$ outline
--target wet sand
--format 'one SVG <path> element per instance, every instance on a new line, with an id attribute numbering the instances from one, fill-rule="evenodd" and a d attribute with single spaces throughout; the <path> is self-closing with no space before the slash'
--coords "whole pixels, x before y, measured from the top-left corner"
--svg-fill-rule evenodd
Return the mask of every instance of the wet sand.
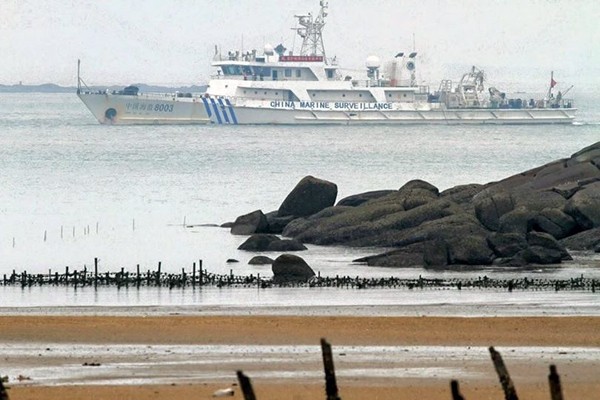
<path id="1" fill-rule="evenodd" d="M 7 346 L 13 344 L 81 344 L 108 345 L 133 344 L 166 345 L 317 345 L 321 337 L 325 337 L 332 343 L 337 366 L 344 366 L 335 350 L 336 346 L 489 346 L 521 348 L 527 346 L 555 346 L 561 349 L 561 358 L 544 357 L 529 359 L 511 358 L 510 353 L 504 354 L 521 398 L 549 399 L 547 382 L 548 366 L 552 362 L 558 366 L 566 398 L 593 398 L 600 390 L 600 359 L 571 356 L 569 348 L 600 348 L 600 317 L 507 317 L 485 318 L 435 317 L 374 317 L 218 316 L 113 317 L 109 316 L 0 316 L 0 344 Z M 9 394 L 11 399 L 107 399 L 208 399 L 217 388 L 232 387 L 237 391 L 233 398 L 242 399 L 241 393 L 236 389 L 234 375 L 235 365 L 224 365 L 232 370 L 232 378 L 219 377 L 198 382 L 175 382 L 156 385 L 117 385 L 45 386 L 32 380 L 16 383 L 11 378 Z M 450 397 L 449 380 L 446 376 L 425 378 L 355 377 L 342 376 L 341 372 L 338 381 L 342 399 L 446 399 Z M 430 366 L 432 362 L 449 368 L 454 367 L 473 373 L 458 377 L 465 398 L 480 399 L 498 399 L 503 397 L 491 361 L 482 359 L 446 359 L 425 361 L 412 360 L 410 367 Z M 253 381 L 258 400 L 285 399 L 296 400 L 325 398 L 323 379 L 310 378 L 279 380 L 263 376 L 255 379 L 249 374 Z M 19 360 L 33 364 L 72 362 L 67 356 L 46 361 L 45 357 Z M 278 364 L 269 365 L 269 357 L 257 365 L 266 370 L 278 369 Z M 5 356 L 2 365 L 10 365 L 12 360 Z"/>

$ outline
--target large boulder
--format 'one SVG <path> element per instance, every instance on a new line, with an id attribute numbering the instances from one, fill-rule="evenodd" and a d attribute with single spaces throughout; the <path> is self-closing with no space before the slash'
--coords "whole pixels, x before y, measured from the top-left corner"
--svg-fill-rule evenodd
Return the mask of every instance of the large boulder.
<path id="1" fill-rule="evenodd" d="M 268 226 L 268 233 L 277 234 L 281 234 L 287 225 L 297 217 L 290 215 L 282 217 L 278 217 L 278 211 L 273 211 L 265 214 L 267 220 Z"/>
<path id="2" fill-rule="evenodd" d="M 499 227 L 498 231 L 502 233 L 514 233 L 525 234 L 532 229 L 532 222 L 537 215 L 536 211 L 531 211 L 524 207 L 520 207 L 507 213 L 500 217 L 499 222 Z"/>
<path id="3" fill-rule="evenodd" d="M 315 276 L 315 274 L 311 267 L 299 256 L 288 254 L 282 254 L 274 260 L 272 265 L 273 279 L 274 283 L 283 283 L 306 282 Z"/>
<path id="4" fill-rule="evenodd" d="M 570 198 L 565 207 L 565 212 L 574 218 L 577 223 L 582 230 L 592 229 L 590 228 L 600 227 L 600 182 L 594 182 L 582 188 Z"/>
<path id="5" fill-rule="evenodd" d="M 491 193 L 488 191 L 482 191 L 473 197 L 473 202 L 475 210 L 475 214 L 480 222 L 487 228 L 496 231 L 500 228 L 500 218 L 507 213 L 513 210 L 515 206 L 514 201 L 510 193 L 505 191 L 501 191 L 496 193 Z"/>
<path id="6" fill-rule="evenodd" d="M 540 246 L 529 246 L 518 254 L 526 263 L 543 264 L 558 264 L 562 262 L 562 255 L 560 251 Z"/>
<path id="7" fill-rule="evenodd" d="M 440 267 L 447 266 L 449 262 L 448 250 L 448 246 L 445 240 L 438 238 L 437 239 L 424 242 L 423 257 L 423 265 L 427 267 Z"/>
<path id="8" fill-rule="evenodd" d="M 307 248 L 300 242 L 294 239 L 287 239 L 283 240 L 277 236 L 270 234 L 256 234 L 251 236 L 237 248 L 241 250 L 258 252 L 267 251 L 296 251 L 307 250 Z"/>
<path id="9" fill-rule="evenodd" d="M 529 232 L 527 235 L 527 242 L 529 246 L 535 246 L 542 247 L 546 249 L 554 250 L 559 252 L 562 260 L 571 260 L 571 257 L 563 245 L 560 244 L 553 236 L 546 233 L 538 232 Z"/>
<path id="10" fill-rule="evenodd" d="M 273 263 L 273 259 L 269 258 L 271 257 L 264 256 L 258 255 L 260 256 L 255 256 L 251 258 L 248 262 L 249 265 L 268 265 Z"/>
<path id="11" fill-rule="evenodd" d="M 349 196 L 342 199 L 335 205 L 338 206 L 344 206 L 355 207 L 360 205 L 368 201 L 382 197 L 390 194 L 396 191 L 393 190 L 379 190 L 375 191 L 371 191 Z"/>
<path id="12" fill-rule="evenodd" d="M 370 266 L 385 267 L 396 268 L 422 266 L 423 265 L 424 257 L 424 248 L 423 243 L 417 243 L 405 246 L 400 248 L 379 254 L 364 257 L 353 260 L 356 263 L 365 263 Z"/>
<path id="13" fill-rule="evenodd" d="M 479 265 L 487 265 L 491 264 L 494 258 L 494 252 L 488 245 L 486 238 L 482 235 L 467 235 L 462 237 L 457 237 L 448 241 L 448 259 L 450 264 Z"/>
<path id="14" fill-rule="evenodd" d="M 239 216 L 235 221 L 231 227 L 231 233 L 235 235 L 248 235 L 256 233 L 261 233 L 268 232 L 268 223 L 266 217 L 260 209 L 245 215 Z"/>
<path id="15" fill-rule="evenodd" d="M 517 233 L 492 233 L 487 238 L 488 245 L 494 252 L 497 257 L 502 258 L 509 258 L 514 256 L 521 251 L 528 247 L 528 244 L 525 235 Z"/>
<path id="16" fill-rule="evenodd" d="M 337 185 L 331 182 L 319 179 L 311 176 L 307 176 L 301 180 L 285 199 L 278 210 L 278 216 L 281 217 L 291 215 L 298 217 L 305 217 L 316 213 L 327 207 L 334 205 L 337 194 Z"/>
<path id="17" fill-rule="evenodd" d="M 434 186 L 422 180 L 414 180 L 409 182 L 399 189 L 399 193 L 403 196 L 402 205 L 405 210 L 410 210 L 438 199 L 439 195 L 438 189 Z"/>
<path id="18" fill-rule="evenodd" d="M 561 239 L 570 235 L 576 231 L 577 227 L 575 220 L 560 209 L 552 208 L 546 208 L 533 218 L 533 230 L 540 231 L 550 234 L 557 239 Z"/>
<path id="19" fill-rule="evenodd" d="M 573 250 L 593 250 L 596 246 L 600 245 L 600 228 L 595 228 L 589 230 L 583 231 L 565 238 L 559 241 L 559 243 L 568 249 Z"/>

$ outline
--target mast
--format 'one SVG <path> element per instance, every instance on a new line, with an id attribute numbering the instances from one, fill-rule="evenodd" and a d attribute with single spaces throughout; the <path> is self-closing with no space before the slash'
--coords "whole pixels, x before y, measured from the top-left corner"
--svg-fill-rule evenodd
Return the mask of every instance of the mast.
<path id="1" fill-rule="evenodd" d="M 311 56 L 322 56 L 325 62 L 326 62 L 325 50 L 323 42 L 322 31 L 325 25 L 325 18 L 327 15 L 328 2 L 321 0 L 320 3 L 320 11 L 316 18 L 313 18 L 312 12 L 307 15 L 294 15 L 298 19 L 298 23 L 303 27 L 295 29 L 303 41 L 300 52 L 300 55 Z"/>
<path id="2" fill-rule="evenodd" d="M 80 59 L 78 59 L 77 64 L 77 94 L 80 94 L 81 92 L 81 86 L 80 69 Z"/>

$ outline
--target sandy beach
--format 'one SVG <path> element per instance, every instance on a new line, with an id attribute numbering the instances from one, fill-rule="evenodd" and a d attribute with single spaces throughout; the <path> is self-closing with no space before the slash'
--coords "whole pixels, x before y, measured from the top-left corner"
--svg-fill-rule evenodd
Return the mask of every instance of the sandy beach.
<path id="1" fill-rule="evenodd" d="M 333 345 L 340 394 L 343 399 L 449 399 L 449 378 L 457 378 L 467 399 L 499 399 L 503 396 L 491 362 L 483 350 L 492 344 L 502 352 L 522 399 L 549 399 L 547 377 L 549 364 L 557 364 L 566 399 L 591 398 L 600 391 L 600 359 L 594 355 L 600 346 L 600 317 L 507 317 L 485 318 L 435 317 L 359 317 L 343 316 L 321 317 L 273 316 L 148 316 L 125 317 L 105 316 L 2 316 L 0 320 L 0 343 L 11 352 L 3 357 L 2 368 L 26 373 L 32 366 L 61 369 L 63 365 L 79 365 L 98 360 L 107 366 L 116 361 L 118 368 L 158 357 L 146 373 L 152 376 L 152 367 L 168 372 L 167 377 L 157 375 L 159 384 L 140 384 L 133 378 L 129 384 L 105 384 L 101 379 L 91 385 L 89 380 L 46 384 L 35 379 L 18 382 L 10 375 L 9 394 L 12 400 L 27 399 L 196 399 L 211 398 L 214 390 L 231 387 L 235 390 L 234 398 L 241 399 L 242 395 L 236 386 L 235 369 L 243 369 L 252 380 L 257 397 L 262 400 L 287 399 L 295 400 L 324 398 L 324 383 L 318 353 L 311 347 L 312 356 L 287 362 L 269 356 L 270 348 L 280 351 L 317 346 L 321 337 L 327 338 Z M 168 353 L 200 346 L 215 350 L 227 345 L 226 351 L 233 352 L 233 359 L 220 364 L 218 359 L 186 367 L 197 369 L 202 379 L 174 379 L 179 370 L 185 375 L 185 364 L 163 361 L 159 352 Z M 374 346 L 382 346 L 383 350 L 405 349 L 407 359 L 397 352 L 391 357 L 360 360 Z M 235 355 L 247 346 L 255 346 L 263 354 L 251 363 L 246 355 Z M 291 379 L 277 377 L 272 371 L 287 370 Z M 73 346 L 73 353 L 60 353 L 58 349 Z M 131 347 L 150 349 L 146 352 L 130 351 Z M 202 358 L 204 353 L 195 353 L 190 358 Z M 53 356 L 42 354 L 44 349 Z"/>

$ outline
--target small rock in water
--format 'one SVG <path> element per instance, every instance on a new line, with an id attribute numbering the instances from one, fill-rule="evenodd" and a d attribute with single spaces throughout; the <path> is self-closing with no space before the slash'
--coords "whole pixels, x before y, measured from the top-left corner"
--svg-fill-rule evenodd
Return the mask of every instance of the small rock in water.
<path id="1" fill-rule="evenodd" d="M 229 263 L 238 263 L 239 261 L 235 259 L 230 258 L 229 260 L 228 258 L 226 262 Z"/>
<path id="2" fill-rule="evenodd" d="M 214 392 L 212 396 L 213 397 L 229 397 L 234 396 L 234 390 L 231 388 L 227 388 L 225 389 L 220 389 Z"/>

